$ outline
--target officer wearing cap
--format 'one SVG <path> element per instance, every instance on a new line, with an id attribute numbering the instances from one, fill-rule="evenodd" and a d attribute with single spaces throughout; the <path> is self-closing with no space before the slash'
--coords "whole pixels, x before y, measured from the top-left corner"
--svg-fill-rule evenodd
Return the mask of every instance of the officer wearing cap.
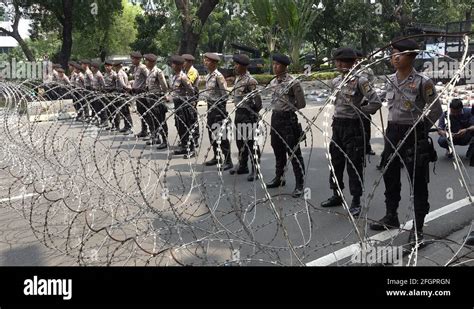
<path id="1" fill-rule="evenodd" d="M 69 79 L 67 75 L 65 74 L 65 70 L 61 67 L 56 70 L 58 73 L 57 82 L 62 85 L 69 85 L 71 84 Z"/>
<path id="2" fill-rule="evenodd" d="M 127 90 L 129 86 L 128 76 L 123 69 L 122 65 L 122 61 L 116 61 L 114 64 L 114 69 L 117 74 L 116 83 L 116 90 L 119 95 L 118 103 L 120 117 L 124 119 L 124 128 L 120 129 L 120 133 L 127 135 L 133 134 L 132 130 L 133 126 L 133 122 L 130 109 L 129 100 L 127 96 L 126 97 Z"/>
<path id="3" fill-rule="evenodd" d="M 365 151 L 367 155 L 375 156 L 376 155 L 371 146 L 371 122 L 372 118 L 370 114 L 369 114 L 362 118 L 363 123 L 365 136 Z M 373 70 L 370 67 L 362 66 L 359 68 L 364 70 L 359 74 L 367 79 L 372 84 L 375 79 Z M 366 58 L 362 51 L 358 50 L 355 50 L 357 56 L 357 60 L 361 61 Z M 364 106 L 368 104 L 368 100 L 364 96 L 361 106 Z"/>
<path id="4" fill-rule="evenodd" d="M 148 130 L 147 124 L 145 120 L 144 116 L 147 110 L 147 99 L 143 95 L 146 91 L 146 83 L 149 71 L 145 65 L 141 63 L 143 57 L 140 52 L 132 52 L 130 55 L 132 63 L 131 71 L 133 75 L 133 82 L 131 88 L 127 88 L 131 93 L 131 94 L 137 96 L 136 101 L 137 111 L 140 116 L 141 122 L 141 131 L 137 135 L 138 138 L 144 138 L 149 135 Z"/>
<path id="5" fill-rule="evenodd" d="M 147 99 L 146 112 L 144 115 L 146 122 L 150 128 L 151 134 L 151 139 L 146 145 L 157 145 L 158 150 L 164 149 L 168 147 L 168 128 L 166 118 L 167 108 L 163 99 L 166 92 L 168 92 L 168 85 L 163 71 L 156 66 L 157 56 L 153 54 L 144 54 L 145 64 L 149 72 L 146 82 L 147 92 Z"/>
<path id="6" fill-rule="evenodd" d="M 363 126 L 363 120 L 367 114 L 374 114 L 381 108 L 382 104 L 380 98 L 370 84 L 367 78 L 363 76 L 355 75 L 345 82 L 347 75 L 356 63 L 357 56 L 354 50 L 350 48 L 340 48 L 335 53 L 334 57 L 337 70 L 342 74 L 331 82 L 335 89 L 341 87 L 334 101 L 335 109 L 332 126 L 333 133 L 329 151 L 331 155 L 331 162 L 333 167 L 330 177 L 330 187 L 333 191 L 333 196 L 321 204 L 322 207 L 331 207 L 342 206 L 343 199 L 338 192 L 338 186 L 342 191 L 344 188 L 344 170 L 347 164 L 347 171 L 349 178 L 349 186 L 352 197 L 352 203 L 350 209 L 351 214 L 355 217 L 359 216 L 361 209 L 361 197 L 363 193 L 363 169 L 365 150 L 365 138 Z M 365 106 L 361 106 L 362 102 L 365 97 L 368 102 Z"/>
<path id="7" fill-rule="evenodd" d="M 191 133 L 193 129 L 194 122 L 193 121 L 193 111 L 194 107 L 191 100 L 194 95 L 194 90 L 192 85 L 183 69 L 183 67 L 185 60 L 182 56 L 175 55 L 170 58 L 171 64 L 174 74 L 171 78 L 169 102 L 170 101 L 174 103 L 175 115 L 175 123 L 181 143 L 180 147 L 174 151 L 174 155 L 185 155 L 185 159 L 189 159 L 195 157 L 195 146 L 193 137 Z"/>
<path id="8" fill-rule="evenodd" d="M 107 59 L 104 64 L 105 71 L 104 78 L 104 91 L 106 94 L 106 102 L 109 116 L 109 120 L 112 126 L 111 126 L 110 130 L 115 131 L 119 130 L 120 120 L 119 112 L 118 110 L 120 101 L 116 97 L 114 94 L 116 91 L 116 85 L 117 73 L 113 69 L 113 61 Z"/>
<path id="9" fill-rule="evenodd" d="M 91 105 L 93 110 L 96 117 L 94 122 L 98 127 L 102 128 L 106 128 L 107 126 L 108 111 L 107 110 L 107 103 L 104 96 L 98 94 L 103 92 L 105 87 L 105 83 L 103 74 L 100 70 L 100 63 L 95 61 L 91 63 L 90 69 L 91 67 L 92 77 L 91 88 L 95 93 L 94 98 L 92 98 Z"/>
<path id="10" fill-rule="evenodd" d="M 183 68 L 184 72 L 186 73 L 189 80 L 193 87 L 194 91 L 194 95 L 190 100 L 194 108 L 192 111 L 192 125 L 194 129 L 193 132 L 194 143 L 197 148 L 199 146 L 200 130 L 198 115 L 197 107 L 199 96 L 199 90 L 200 76 L 198 70 L 194 67 L 195 57 L 189 54 L 183 54 L 182 56 L 185 60 Z"/>
<path id="11" fill-rule="evenodd" d="M 223 128 L 224 120 L 228 118 L 228 113 L 226 109 L 227 99 L 228 101 L 227 83 L 223 75 L 217 68 L 220 58 L 216 53 L 206 53 L 204 56 L 204 63 L 209 73 L 205 79 L 206 83 L 205 90 L 203 94 L 206 99 L 208 108 L 208 113 L 207 126 L 209 138 L 213 148 L 214 156 L 210 161 L 204 162 L 205 166 L 213 166 L 217 165 L 221 162 L 223 162 L 222 170 L 226 171 L 233 168 L 230 149 L 230 142 L 227 136 L 227 130 Z M 223 157 L 219 162 L 218 157 L 218 143 L 219 139 L 221 143 L 220 145 Z"/>
<path id="12" fill-rule="evenodd" d="M 271 125 L 271 144 L 275 154 L 276 162 L 276 175 L 274 179 L 265 185 L 268 188 L 277 188 L 287 185 L 284 176 L 285 169 L 287 162 L 287 155 L 290 156 L 295 176 L 296 184 L 295 189 L 292 194 L 293 198 L 298 198 L 302 196 L 304 192 L 304 180 L 305 168 L 301 150 L 299 145 L 303 136 L 303 130 L 298 120 L 297 111 L 305 108 L 306 104 L 305 96 L 300 82 L 289 74 L 287 68 L 291 61 L 287 55 L 275 54 L 273 57 L 273 70 L 276 75 L 269 86 L 273 91 L 271 103 L 272 114 Z"/>
<path id="13" fill-rule="evenodd" d="M 74 95 L 74 106 L 76 110 L 77 114 L 76 121 L 85 121 L 88 114 L 87 103 L 85 99 L 86 95 L 84 92 L 85 88 L 85 79 L 82 66 L 76 62 L 71 62 L 70 64 L 74 69 L 73 73 L 71 76 L 71 85 L 75 88 Z"/>
<path id="14" fill-rule="evenodd" d="M 233 55 L 233 59 L 235 66 L 235 70 L 237 75 L 232 93 L 235 105 L 236 105 L 235 124 L 237 131 L 236 141 L 239 154 L 239 163 L 238 167 L 230 171 L 230 175 L 239 174 L 237 175 L 249 174 L 248 161 L 250 156 L 252 168 L 252 172 L 247 178 L 248 181 L 254 181 L 258 179 L 256 164 L 259 160 L 261 156 L 260 150 L 255 138 L 255 131 L 258 125 L 259 116 L 259 112 L 262 108 L 262 100 L 260 94 L 255 94 L 248 97 L 250 93 L 256 90 L 258 83 L 250 74 L 247 69 L 250 62 L 250 58 L 244 54 Z M 254 159 L 256 155 L 258 159 Z"/>
<path id="15" fill-rule="evenodd" d="M 384 152 L 389 159 L 393 157 L 384 174 L 386 214 L 380 221 L 370 225 L 371 230 L 383 230 L 387 228 L 399 228 L 399 221 L 397 211 L 401 197 L 401 189 L 400 156 L 407 169 L 411 184 L 413 185 L 415 221 L 413 229 L 410 234 L 409 242 L 414 245 L 415 235 L 420 243 L 423 239 L 423 228 L 425 216 L 429 211 L 430 206 L 428 200 L 429 163 L 435 160 L 432 149 L 428 140 L 428 131 L 442 114 L 442 110 L 433 81 L 424 75 L 419 73 L 412 67 L 420 46 L 412 39 L 395 39 L 392 44 L 392 54 L 391 63 L 396 68 L 396 73 L 388 77 L 385 97 L 388 103 L 389 113 Z M 404 139 L 406 139 L 397 154 L 394 153 L 396 149 Z M 421 119 L 422 113 L 429 108 L 429 113 Z M 415 126 L 415 123 L 420 120 L 419 124 Z"/>

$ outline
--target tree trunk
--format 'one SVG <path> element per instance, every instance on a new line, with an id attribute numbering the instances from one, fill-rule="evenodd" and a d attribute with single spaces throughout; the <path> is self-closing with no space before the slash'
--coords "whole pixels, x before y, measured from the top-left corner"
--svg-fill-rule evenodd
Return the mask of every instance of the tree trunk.
<path id="1" fill-rule="evenodd" d="M 12 32 L 12 37 L 17 41 L 26 57 L 29 62 L 34 62 L 36 61 L 35 57 L 33 53 L 27 44 L 21 37 L 17 31 L 13 33 Z"/>
<path id="2" fill-rule="evenodd" d="M 73 40 L 72 41 L 73 19 L 73 0 L 62 0 L 63 4 L 63 8 L 64 18 L 62 21 L 63 30 L 62 28 L 62 45 L 59 57 L 59 62 L 63 67 L 67 67 L 67 65 L 71 55 Z"/>
<path id="3" fill-rule="evenodd" d="M 203 27 L 207 21 L 209 16 L 215 8 L 219 2 L 219 0 L 202 0 L 195 16 L 191 15 L 189 6 L 190 6 L 189 0 L 175 0 L 176 7 L 181 14 L 182 33 L 182 39 L 178 51 L 181 54 L 187 53 L 194 55 L 197 49 Z"/>

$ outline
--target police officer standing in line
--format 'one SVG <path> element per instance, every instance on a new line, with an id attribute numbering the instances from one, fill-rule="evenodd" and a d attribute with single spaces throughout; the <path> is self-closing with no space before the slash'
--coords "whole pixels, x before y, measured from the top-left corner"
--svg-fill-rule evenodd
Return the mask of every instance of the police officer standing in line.
<path id="1" fill-rule="evenodd" d="M 200 76 L 198 70 L 193 66 L 195 59 L 194 55 L 186 54 L 181 55 L 185 60 L 183 68 L 185 73 L 186 73 L 189 80 L 192 85 L 194 90 L 194 94 L 190 101 L 193 107 L 192 114 L 193 123 L 192 121 L 193 130 L 193 135 L 195 147 L 199 147 L 200 130 L 199 123 L 199 119 L 198 114 L 197 107 L 199 96 L 199 90 Z"/>
<path id="2" fill-rule="evenodd" d="M 334 102 L 335 108 L 333 119 L 332 128 L 333 134 L 330 146 L 331 161 L 334 170 L 330 173 L 330 188 L 334 191 L 333 196 L 321 204 L 322 207 L 334 207 L 341 206 L 343 202 L 342 198 L 338 192 L 338 186 L 342 191 L 344 188 L 344 170 L 347 163 L 347 172 L 349 176 L 349 186 L 352 197 L 352 203 L 350 209 L 350 213 L 355 217 L 359 216 L 361 209 L 361 197 L 363 193 L 363 170 L 365 151 L 363 121 L 366 114 L 374 114 L 381 108 L 382 104 L 380 99 L 366 77 L 356 75 L 345 84 L 337 95 Z M 335 53 L 334 57 L 337 69 L 342 75 L 335 78 L 332 82 L 334 88 L 339 87 L 355 64 L 357 59 L 356 51 L 350 48 L 340 48 Z M 364 106 L 361 106 L 365 97 L 368 103 Z"/>
<path id="3" fill-rule="evenodd" d="M 86 110 L 87 103 L 85 100 L 86 95 L 84 91 L 85 89 L 85 78 L 83 72 L 82 66 L 77 62 L 73 62 L 70 64 L 74 67 L 74 71 L 71 77 L 71 83 L 75 90 L 74 106 L 77 112 L 76 121 L 86 121 L 86 115 L 87 108 Z"/>
<path id="4" fill-rule="evenodd" d="M 117 101 L 119 123 L 120 125 L 120 118 L 124 118 L 124 127 L 119 132 L 124 134 L 129 135 L 133 134 L 132 130 L 133 126 L 133 122 L 130 109 L 129 103 L 126 103 L 128 100 L 126 93 L 129 85 L 128 76 L 122 67 L 122 61 L 116 61 L 114 64 L 114 69 L 117 74 L 116 83 L 116 91 L 119 95 L 120 98 Z M 119 127 L 116 128 L 119 129 Z"/>
<path id="5" fill-rule="evenodd" d="M 141 63 L 143 57 L 140 52 L 132 52 L 130 56 L 133 64 L 131 71 L 134 77 L 133 82 L 131 88 L 127 88 L 131 93 L 133 95 L 137 96 L 136 103 L 137 111 L 140 116 L 141 120 L 141 132 L 137 134 L 137 138 L 145 138 L 149 136 L 148 129 L 144 116 L 147 109 L 147 99 L 143 95 L 146 91 L 146 83 L 149 71 L 145 65 Z"/>
<path id="6" fill-rule="evenodd" d="M 110 130 L 115 131 L 119 131 L 120 119 L 119 114 L 117 108 L 120 101 L 114 94 L 116 90 L 116 85 L 117 73 L 113 69 L 113 61 L 107 60 L 104 65 L 105 69 L 104 80 L 104 90 L 106 93 L 106 103 L 108 111 L 109 116 L 109 120 L 112 126 L 111 126 Z"/>
<path id="7" fill-rule="evenodd" d="M 290 155 L 296 182 L 296 187 L 292 194 L 293 198 L 300 198 L 304 193 L 304 183 L 305 167 L 304 162 L 299 144 L 303 135 L 303 131 L 299 122 L 296 111 L 300 110 L 306 107 L 306 101 L 303 89 L 299 81 L 297 80 L 288 73 L 287 68 L 291 61 L 287 55 L 275 54 L 273 57 L 273 70 L 276 76 L 272 81 L 269 86 L 274 91 L 272 97 L 271 106 L 272 110 L 271 129 L 271 144 L 275 154 L 276 162 L 276 176 L 272 181 L 266 184 L 266 188 L 277 188 L 287 185 L 284 177 L 285 169 L 287 162 L 287 155 Z"/>
<path id="8" fill-rule="evenodd" d="M 235 70 L 237 74 L 233 91 L 234 101 L 236 106 L 235 125 L 237 129 L 236 141 L 239 153 L 239 163 L 238 167 L 230 171 L 231 175 L 237 174 L 240 175 L 249 173 L 248 163 L 249 155 L 251 159 L 252 172 L 248 177 L 248 181 L 254 181 L 258 179 L 258 175 L 255 163 L 259 162 L 261 155 L 259 147 L 254 137 L 259 118 L 259 112 L 262 108 L 262 100 L 260 94 L 256 94 L 251 97 L 244 100 L 245 96 L 257 89 L 258 82 L 251 76 L 247 69 L 251 59 L 245 54 L 233 55 L 233 60 L 235 64 Z M 254 159 L 256 154 L 258 159 Z"/>
<path id="9" fill-rule="evenodd" d="M 220 140 L 221 144 L 222 155 L 225 157 L 219 162 L 223 162 L 222 170 L 224 171 L 232 169 L 233 165 L 231 157 L 230 142 L 227 136 L 227 128 L 223 128 L 223 120 L 228 118 L 228 113 L 226 109 L 228 96 L 227 89 L 227 83 L 223 75 L 217 68 L 220 58 L 216 53 L 206 53 L 204 56 L 204 63 L 209 73 L 205 78 L 206 84 L 204 95 L 206 99 L 208 108 L 208 113 L 207 126 L 209 138 L 213 148 L 214 156 L 210 161 L 203 163 L 207 166 L 214 166 L 219 164 L 218 155 L 218 140 Z M 222 137 L 218 136 L 223 133 Z"/>
<path id="10" fill-rule="evenodd" d="M 376 155 L 371 146 L 371 122 L 372 118 L 370 114 L 369 114 L 362 118 L 363 123 L 365 136 L 366 138 L 365 143 L 366 141 L 365 153 L 368 155 L 374 156 Z M 369 67 L 363 69 L 365 70 L 360 74 L 365 78 L 371 83 L 374 81 L 374 75 L 373 70 Z M 362 51 L 356 50 L 355 50 L 358 60 L 363 60 L 365 57 Z M 361 106 L 364 106 L 368 104 L 368 100 L 364 97 L 363 102 L 362 100 Z"/>
<path id="11" fill-rule="evenodd" d="M 147 92 L 147 102 L 145 116 L 145 120 L 149 126 L 151 131 L 151 139 L 146 145 L 157 145 L 157 149 L 161 150 L 168 147 L 168 128 L 166 118 L 167 108 L 163 99 L 166 92 L 168 92 L 168 86 L 163 71 L 156 66 L 157 56 L 153 54 L 144 54 L 145 64 L 149 72 L 146 82 Z"/>
<path id="12" fill-rule="evenodd" d="M 58 68 L 57 71 L 58 74 L 57 79 L 57 83 L 58 83 L 65 86 L 70 85 L 71 83 L 68 77 L 65 73 L 65 70 L 62 68 Z"/>
<path id="13" fill-rule="evenodd" d="M 427 117 L 422 119 L 401 147 L 399 154 L 406 165 L 410 180 L 413 186 L 414 201 L 415 223 L 409 237 L 409 243 L 413 245 L 416 238 L 421 243 L 423 239 L 423 230 L 424 220 L 429 211 L 430 206 L 428 200 L 429 166 L 430 161 L 434 161 L 432 148 L 428 142 L 428 131 L 442 114 L 442 108 L 439 100 L 434 102 L 437 97 L 435 86 L 432 80 L 416 71 L 413 66 L 419 47 L 415 41 L 410 39 L 396 39 L 392 46 L 392 65 L 396 68 L 396 73 L 388 77 L 386 96 L 388 103 L 389 112 L 384 153 L 388 158 L 392 156 L 402 140 L 406 138 L 409 131 L 419 119 L 424 109 L 434 103 Z M 397 212 L 401 198 L 401 174 L 400 169 L 401 165 L 399 156 L 395 155 L 393 160 L 388 166 L 384 174 L 386 206 L 386 215 L 380 221 L 369 225 L 372 230 L 380 230 L 398 228 L 400 225 Z"/>
<path id="14" fill-rule="evenodd" d="M 84 77 L 85 88 L 86 90 L 84 93 L 84 103 L 83 105 L 86 122 L 90 122 L 91 118 L 89 108 L 89 99 L 88 99 L 91 94 L 92 88 L 92 84 L 93 74 L 90 68 L 91 61 L 86 59 L 85 59 L 80 62 L 83 71 Z M 92 116 L 95 117 L 94 113 Z M 94 112 L 94 110 L 91 111 Z"/>
<path id="15" fill-rule="evenodd" d="M 195 157 L 195 148 L 193 136 L 191 134 L 192 125 L 194 125 L 193 120 L 194 115 L 193 114 L 194 107 L 192 101 L 190 101 L 194 95 L 194 89 L 186 74 L 182 71 L 185 60 L 182 56 L 175 55 L 170 58 L 171 64 L 174 74 L 171 79 L 170 89 L 171 93 L 168 100 L 174 103 L 175 115 L 175 123 L 181 143 L 180 147 L 174 151 L 174 155 L 185 155 L 185 159 L 189 159 Z"/>
<path id="16" fill-rule="evenodd" d="M 98 62 L 92 62 L 91 65 L 91 69 L 93 76 L 91 85 L 92 89 L 95 93 L 91 103 L 95 115 L 96 115 L 98 122 L 96 125 L 101 128 L 107 128 L 107 114 L 105 98 L 101 93 L 103 93 L 105 87 L 105 83 L 103 75 L 99 69 L 101 64 Z"/>

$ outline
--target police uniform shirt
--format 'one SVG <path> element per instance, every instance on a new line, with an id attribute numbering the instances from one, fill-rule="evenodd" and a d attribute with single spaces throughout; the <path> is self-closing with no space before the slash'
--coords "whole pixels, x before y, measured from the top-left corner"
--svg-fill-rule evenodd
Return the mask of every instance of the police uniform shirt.
<path id="1" fill-rule="evenodd" d="M 194 95 L 193 94 L 194 90 L 192 86 L 190 81 L 187 76 L 182 70 L 180 73 L 175 75 L 171 78 L 171 82 L 170 86 L 171 90 L 171 94 L 173 98 L 183 98 Z"/>
<path id="2" fill-rule="evenodd" d="M 147 84 L 147 78 L 149 75 L 149 71 L 145 65 L 143 64 L 139 64 L 138 66 L 134 66 L 133 69 L 133 74 L 134 78 L 133 82 L 132 87 L 135 90 L 146 90 Z"/>
<path id="3" fill-rule="evenodd" d="M 94 75 L 93 73 L 92 83 L 91 85 L 93 90 L 98 91 L 102 91 L 105 87 L 105 83 L 103 75 L 100 71 L 97 71 Z"/>
<path id="4" fill-rule="evenodd" d="M 259 94 L 254 95 L 251 100 L 246 100 L 245 102 L 241 103 L 247 94 L 257 89 L 258 83 L 256 79 L 251 76 L 249 72 L 247 72 L 243 75 L 240 75 L 236 77 L 234 88 L 232 92 L 233 96 L 234 102 L 238 108 L 253 107 L 249 106 L 253 100 L 262 100 Z"/>
<path id="5" fill-rule="evenodd" d="M 388 103 L 389 114 L 388 121 L 399 124 L 411 125 L 414 124 L 423 112 L 424 108 L 429 106 L 434 102 L 437 97 L 437 92 L 433 81 L 424 75 L 419 73 L 414 69 L 411 74 L 403 81 L 399 81 L 396 74 L 389 76 L 390 82 L 387 82 L 385 97 Z M 442 114 L 442 108 L 439 98 L 433 105 L 430 112 L 427 117 L 429 121 L 430 128 L 439 119 Z"/>
<path id="6" fill-rule="evenodd" d="M 90 69 L 89 68 L 85 71 L 84 76 L 85 87 L 92 87 L 92 83 L 94 76 L 94 75 Z"/>
<path id="7" fill-rule="evenodd" d="M 302 88 L 301 83 L 289 74 L 286 73 L 273 79 L 270 84 L 270 88 L 274 91 L 272 95 L 271 105 L 271 109 L 275 111 L 279 111 L 283 112 L 294 111 L 306 107 L 306 101 L 303 89 Z"/>
<path id="8" fill-rule="evenodd" d="M 463 129 L 469 128 L 474 125 L 474 114 L 471 108 L 464 108 L 459 116 L 450 115 L 450 124 L 452 133 L 456 133 Z M 448 112 L 444 112 L 440 118 L 438 128 L 446 131 L 448 123 L 447 122 Z"/>
<path id="9" fill-rule="evenodd" d="M 122 69 L 121 68 L 117 74 L 116 83 L 116 89 L 121 92 L 128 87 L 128 76 L 124 70 Z"/>
<path id="10" fill-rule="evenodd" d="M 116 89 L 116 84 L 117 74 L 115 71 L 111 70 L 110 72 L 106 72 L 104 76 L 104 81 L 105 87 L 104 87 L 106 91 L 112 91 Z"/>
<path id="11" fill-rule="evenodd" d="M 64 85 L 69 85 L 71 84 L 70 80 L 67 75 L 63 74 L 63 75 L 62 79 L 58 74 L 57 81 L 58 83 Z"/>
<path id="12" fill-rule="evenodd" d="M 227 83 L 224 77 L 220 71 L 216 70 L 207 75 L 205 79 L 206 81 L 205 90 L 204 95 L 208 102 L 213 103 L 211 102 L 216 102 L 221 100 L 226 99 L 227 93 Z"/>
<path id="13" fill-rule="evenodd" d="M 345 83 L 345 84 L 338 93 L 334 102 L 335 108 L 334 117 L 337 118 L 359 119 L 359 110 L 366 114 L 374 114 L 382 107 L 382 103 L 376 92 L 370 84 L 367 78 L 360 76 L 355 76 Z M 344 80 L 345 76 L 337 76 L 332 82 L 334 88 L 338 88 Z M 360 107 L 365 97 L 368 101 L 368 105 Z"/>
<path id="14" fill-rule="evenodd" d="M 81 72 L 77 73 L 76 72 L 74 76 L 72 76 L 72 85 L 77 88 L 85 88 L 85 78 L 83 73 Z"/>
<path id="15" fill-rule="evenodd" d="M 149 74 L 146 80 L 146 84 L 147 90 L 151 92 L 155 92 L 164 93 L 168 91 L 168 87 L 165 76 L 164 75 L 162 70 L 156 67 L 154 67 L 149 73 Z"/>

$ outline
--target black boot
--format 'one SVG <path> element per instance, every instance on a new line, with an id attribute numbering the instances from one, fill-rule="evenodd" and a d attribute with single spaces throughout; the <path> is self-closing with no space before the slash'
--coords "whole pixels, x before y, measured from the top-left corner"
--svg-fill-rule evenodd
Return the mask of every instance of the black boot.
<path id="1" fill-rule="evenodd" d="M 162 143 L 157 146 L 158 151 L 159 150 L 162 150 L 168 148 L 168 146 L 167 137 L 163 135 L 162 138 Z"/>
<path id="2" fill-rule="evenodd" d="M 297 179 L 296 184 L 295 190 L 293 191 L 292 196 L 294 198 L 299 198 L 303 196 L 304 194 L 304 178 L 302 179 Z"/>
<path id="3" fill-rule="evenodd" d="M 269 189 L 282 187 L 286 185 L 286 182 L 282 174 L 277 174 L 275 178 L 268 183 L 266 183 L 266 187 Z"/>
<path id="4" fill-rule="evenodd" d="M 400 226 L 400 224 L 397 213 L 387 213 L 382 219 L 377 222 L 370 224 L 370 229 L 376 231 L 383 231 L 387 229 L 398 229 Z"/>
<path id="5" fill-rule="evenodd" d="M 236 175 L 235 174 L 239 175 L 248 174 L 249 172 L 248 165 L 243 163 L 240 163 L 238 167 L 238 168 L 233 169 L 228 172 L 232 175 Z"/>
<path id="6" fill-rule="evenodd" d="M 204 163 L 205 166 L 216 166 L 218 163 L 218 161 L 216 157 L 214 157 L 214 158 Z"/>
<path id="7" fill-rule="evenodd" d="M 247 179 L 249 182 L 253 182 L 259 179 L 259 175 L 258 174 L 255 166 L 252 166 L 252 170 L 250 174 L 247 178 Z"/>
<path id="8" fill-rule="evenodd" d="M 334 190 L 334 193 L 332 197 L 325 201 L 321 203 L 321 207 L 326 208 L 334 207 L 338 207 L 342 206 L 343 202 L 343 200 L 338 194 L 336 190 Z"/>
<path id="9" fill-rule="evenodd" d="M 424 241 L 424 237 L 423 230 L 417 229 L 415 233 L 415 228 L 412 228 L 412 229 L 410 232 L 408 239 L 408 244 L 413 248 L 417 247 L 420 248 L 424 246 L 425 245 Z"/>
<path id="10" fill-rule="evenodd" d="M 356 218 L 359 217 L 360 214 L 362 209 L 361 205 L 360 198 L 359 196 L 355 196 L 352 201 L 351 206 L 349 210 L 352 216 Z"/>
<path id="11" fill-rule="evenodd" d="M 228 155 L 226 160 L 223 166 L 222 165 L 222 170 L 225 171 L 231 170 L 234 166 L 232 161 L 230 157 L 230 155 Z"/>

